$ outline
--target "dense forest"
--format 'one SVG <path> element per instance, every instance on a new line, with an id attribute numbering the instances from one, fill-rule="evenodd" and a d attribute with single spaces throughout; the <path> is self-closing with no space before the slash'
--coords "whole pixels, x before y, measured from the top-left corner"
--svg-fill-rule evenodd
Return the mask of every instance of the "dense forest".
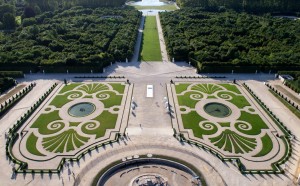
<path id="1" fill-rule="evenodd" d="M 115 61 L 125 61 L 126 58 L 130 59 L 132 57 L 138 28 L 140 21 L 141 13 L 135 10 L 104 8 L 93 9 L 78 7 L 74 7 L 68 10 L 62 11 L 47 12 L 28 18 L 23 18 L 21 26 L 17 27 L 15 31 L 10 33 L 0 33 L 0 68 L 3 70 L 22 70 L 27 72 L 30 70 L 33 72 L 39 70 L 62 72 L 66 72 L 67 68 L 71 72 L 82 71 L 101 71 L 103 67 Z"/>
<path id="2" fill-rule="evenodd" d="M 112 7 L 121 6 L 125 4 L 126 0 L 25 0 L 27 5 L 34 8 L 34 10 L 39 10 L 44 11 L 55 10 L 61 8 L 65 9 L 68 8 L 75 6 L 82 6 L 90 8 L 103 7 Z"/>
<path id="3" fill-rule="evenodd" d="M 244 66 L 249 67 L 239 69 L 251 72 L 255 72 L 255 70 L 264 70 L 291 69 L 300 68 L 300 20 L 293 20 L 281 18 L 276 18 L 269 15 L 263 16 L 257 16 L 244 13 L 230 12 L 221 12 L 217 13 L 211 12 L 204 12 L 198 9 L 185 9 L 178 11 L 160 13 L 161 21 L 168 52 L 169 55 L 177 60 L 189 60 L 197 64 L 200 70 L 205 71 L 224 71 L 229 72 L 233 67 Z"/>
<path id="4" fill-rule="evenodd" d="M 228 9 L 233 9 L 239 11 L 244 11 L 257 13 L 270 12 L 279 13 L 283 13 L 300 12 L 300 1 L 298 0 L 176 0 L 177 4 L 181 7 L 202 7 L 208 9 L 214 9 L 222 7 Z"/>

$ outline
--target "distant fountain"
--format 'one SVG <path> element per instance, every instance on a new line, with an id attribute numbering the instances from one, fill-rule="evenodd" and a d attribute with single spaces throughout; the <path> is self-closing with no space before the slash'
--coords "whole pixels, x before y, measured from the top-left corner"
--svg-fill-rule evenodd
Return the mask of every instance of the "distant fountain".
<path id="1" fill-rule="evenodd" d="M 161 6 L 166 4 L 167 3 L 161 2 L 158 0 L 144 0 L 134 3 L 133 4 L 133 5 L 146 6 Z"/>

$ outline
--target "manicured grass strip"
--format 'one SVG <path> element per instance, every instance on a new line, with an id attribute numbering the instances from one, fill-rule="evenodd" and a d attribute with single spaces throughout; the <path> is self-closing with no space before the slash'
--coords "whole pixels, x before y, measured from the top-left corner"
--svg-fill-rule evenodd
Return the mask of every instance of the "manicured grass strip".
<path id="1" fill-rule="evenodd" d="M 216 99 L 216 97 L 211 95 L 206 97 L 208 98 L 206 99 Z"/>
<path id="2" fill-rule="evenodd" d="M 295 108 L 291 105 L 284 99 L 275 93 L 273 91 L 269 90 L 274 96 L 288 108 L 294 115 L 300 119 L 300 112 L 299 110 Z"/>
<path id="3" fill-rule="evenodd" d="M 38 137 L 37 137 L 32 133 L 31 133 L 26 142 L 26 148 L 28 151 L 29 152 L 34 155 L 39 156 L 46 156 L 40 152 L 39 151 L 36 147 L 36 142 L 37 144 Z"/>
<path id="4" fill-rule="evenodd" d="M 108 99 L 101 100 L 103 103 L 105 108 L 109 108 L 113 106 L 117 106 L 121 105 L 122 99 L 123 96 L 121 95 L 116 95 L 116 93 L 109 91 L 104 91 L 106 92 L 102 92 L 96 95 L 97 98 L 99 98 L 102 96 L 100 95 L 105 96 L 106 94 L 110 96 Z"/>
<path id="5" fill-rule="evenodd" d="M 188 86 L 192 84 L 180 84 L 175 86 L 176 94 L 179 94 L 186 90 L 187 90 Z"/>
<path id="6" fill-rule="evenodd" d="M 69 122 L 69 126 L 72 127 L 72 126 L 76 127 L 82 122 Z"/>
<path id="7" fill-rule="evenodd" d="M 117 91 L 121 94 L 123 94 L 125 89 L 125 85 L 123 85 L 119 83 L 109 83 L 109 86 L 110 84 L 113 88 L 113 89 Z"/>
<path id="8" fill-rule="evenodd" d="M 237 106 L 237 107 L 241 109 L 247 106 L 251 106 L 250 104 L 244 96 L 240 95 L 241 96 L 236 96 L 236 95 L 230 92 L 226 91 L 220 91 L 222 92 L 218 92 L 217 96 L 221 98 L 221 95 L 225 95 L 224 96 L 228 95 L 232 97 L 232 98 L 233 99 L 229 100 L 228 101 Z"/>
<path id="9" fill-rule="evenodd" d="M 38 128 L 40 134 L 45 135 L 53 134 L 58 132 L 59 131 L 64 127 L 64 123 L 60 122 L 55 122 L 57 123 L 51 125 L 59 125 L 59 127 L 53 127 L 56 129 L 50 130 L 47 127 L 48 124 L 50 123 L 57 120 L 61 120 L 61 118 L 59 116 L 58 111 L 53 111 L 53 112 L 46 114 L 41 114 L 37 119 L 31 126 L 31 128 Z"/>
<path id="10" fill-rule="evenodd" d="M 90 134 L 92 135 L 95 134 L 97 139 L 98 138 L 103 137 L 107 129 L 111 129 L 115 128 L 116 123 L 118 115 L 117 114 L 113 114 L 107 111 L 103 111 L 101 115 L 93 119 L 96 120 L 100 122 L 100 126 L 98 128 L 90 129 L 87 128 L 87 125 L 89 125 L 92 123 L 87 123 L 83 125 L 81 129 L 83 133 Z"/>
<path id="11" fill-rule="evenodd" d="M 90 99 L 94 97 L 92 95 L 88 95 L 83 98 L 90 98 Z"/>
<path id="12" fill-rule="evenodd" d="M 219 122 L 219 124 L 223 127 L 230 127 L 230 122 Z"/>
<path id="13" fill-rule="evenodd" d="M 265 123 L 260 117 L 260 116 L 256 114 L 252 114 L 242 111 L 241 110 L 241 115 L 239 119 L 238 120 L 249 122 L 252 128 L 249 130 L 244 130 L 238 125 L 248 125 L 238 122 L 234 124 L 236 125 L 234 125 L 237 130 L 243 133 L 250 135 L 257 135 L 261 133 L 261 129 L 268 129 L 268 127 Z"/>
<path id="14" fill-rule="evenodd" d="M 54 107 L 60 108 L 67 103 L 71 101 L 71 100 L 68 99 L 68 96 L 71 95 L 71 97 L 76 98 L 80 97 L 82 96 L 82 92 L 74 90 L 74 91 L 69 92 L 63 95 L 56 95 L 55 97 L 50 104 L 51 105 L 56 106 Z"/>
<path id="15" fill-rule="evenodd" d="M 232 146 L 231 139 L 230 141 L 230 137 L 231 136 L 227 135 L 224 137 L 226 138 L 225 143 L 224 151 L 227 151 L 232 152 L 233 151 Z"/>
<path id="16" fill-rule="evenodd" d="M 62 93 L 72 90 L 78 86 L 82 84 L 80 83 L 69 83 L 71 84 L 64 85 L 64 86 L 60 91 L 59 93 L 61 94 Z"/>
<path id="17" fill-rule="evenodd" d="M 270 151 L 271 153 L 272 147 L 273 149 L 273 144 L 271 139 L 268 134 L 266 134 L 261 138 L 262 142 L 262 148 L 260 152 L 253 156 L 254 157 L 259 157 L 267 155 Z"/>
<path id="18" fill-rule="evenodd" d="M 206 126 L 210 126 L 213 128 L 211 129 L 200 128 L 199 124 L 201 121 L 205 121 L 206 119 L 203 118 L 196 113 L 198 112 L 193 111 L 187 114 L 182 114 L 182 119 L 183 125 L 185 129 L 192 129 L 194 136 L 199 138 L 203 139 L 203 135 L 211 135 L 217 132 L 218 129 L 215 124 L 211 123 L 208 121 L 203 125 Z"/>
<path id="19" fill-rule="evenodd" d="M 237 87 L 236 85 L 232 84 L 217 84 L 227 89 L 228 90 L 238 94 L 242 94 L 241 93 Z"/>
<path id="20" fill-rule="evenodd" d="M 183 95 L 182 96 L 180 95 L 177 96 L 178 102 L 180 106 L 186 106 L 191 108 L 195 108 L 195 106 L 199 100 L 195 100 L 190 98 L 191 95 L 194 94 L 198 96 L 200 100 L 202 97 L 203 99 L 203 95 L 201 93 L 197 92 L 194 92 L 190 91 L 188 92 L 187 92 Z"/>
<path id="21" fill-rule="evenodd" d="M 146 16 L 145 23 L 145 25 L 143 33 L 142 50 L 140 56 L 141 61 L 162 61 L 162 59 L 160 45 L 157 27 L 156 18 L 155 16 Z"/>

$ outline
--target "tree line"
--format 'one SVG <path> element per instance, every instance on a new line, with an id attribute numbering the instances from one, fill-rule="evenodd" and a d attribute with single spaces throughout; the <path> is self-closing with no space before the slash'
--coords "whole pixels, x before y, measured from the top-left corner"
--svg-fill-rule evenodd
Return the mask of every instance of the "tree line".
<path id="1" fill-rule="evenodd" d="M 208 9 L 216 9 L 222 7 L 229 9 L 233 9 L 239 11 L 244 11 L 257 13 L 270 12 L 279 13 L 283 13 L 300 12 L 300 1 L 298 0 L 176 0 L 177 4 L 181 7 L 202 7 Z"/>
<path id="2" fill-rule="evenodd" d="M 79 7 L 74 7 L 70 9 L 63 11 L 46 12 L 36 16 L 23 19 L 21 26 L 11 33 L 1 33 L 0 48 L 0 68 L 4 70 L 22 70 L 28 72 L 30 69 L 32 72 L 40 70 L 60 72 L 88 71 L 95 68 L 95 71 L 101 71 L 103 67 L 115 61 L 125 61 L 126 58 L 131 58 L 133 54 L 137 31 L 140 21 L 141 13 L 135 10 L 106 8 L 98 8 L 94 9 Z"/>
<path id="3" fill-rule="evenodd" d="M 5 30 L 13 30 L 17 26 L 15 20 L 17 16 L 21 16 L 23 20 L 25 18 L 33 17 L 47 11 L 66 10 L 76 6 L 81 6 L 87 8 L 110 7 L 120 7 L 125 4 L 126 0 L 68 0 L 0 0 L 0 30 L 4 29 Z"/>
<path id="4" fill-rule="evenodd" d="M 255 72 L 255 70 L 271 70 L 300 68 L 300 21 L 273 17 L 269 15 L 261 16 L 252 15 L 245 13 L 238 13 L 233 11 L 219 12 L 206 12 L 196 8 L 191 9 L 185 9 L 178 11 L 160 13 L 162 26 L 168 52 L 171 58 L 173 57 L 177 60 L 182 60 L 191 61 L 202 70 L 213 71 L 221 70 L 229 72 L 234 67 L 242 67 L 249 66 L 244 70 Z"/>

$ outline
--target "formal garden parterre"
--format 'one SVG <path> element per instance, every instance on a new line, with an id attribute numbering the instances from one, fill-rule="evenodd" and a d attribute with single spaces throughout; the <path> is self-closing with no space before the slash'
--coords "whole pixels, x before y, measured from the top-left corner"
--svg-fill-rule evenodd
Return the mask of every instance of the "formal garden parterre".
<path id="1" fill-rule="evenodd" d="M 81 153 L 90 149 L 96 146 L 100 146 L 115 140 L 119 137 L 120 133 L 124 133 L 127 124 L 128 112 L 126 117 L 125 106 L 128 96 L 130 85 L 120 82 L 92 82 L 86 83 L 71 83 L 66 85 L 62 85 L 38 110 L 24 125 L 19 131 L 21 136 L 17 140 L 12 148 L 13 156 L 18 158 L 20 161 L 28 163 L 28 169 L 37 169 L 40 163 L 46 162 L 52 160 L 58 162 L 65 158 L 77 158 Z M 53 164 L 48 166 L 44 166 L 43 169 L 56 169 L 58 165 Z"/>
<path id="2" fill-rule="evenodd" d="M 222 159 L 238 159 L 242 164 L 245 170 L 280 170 L 273 165 L 285 158 L 289 151 L 288 140 L 283 137 L 286 133 L 279 128 L 273 121 L 243 87 L 229 83 L 175 83 L 172 88 L 178 125 L 173 123 L 174 128 L 181 138 L 206 148 L 215 153 Z"/>

